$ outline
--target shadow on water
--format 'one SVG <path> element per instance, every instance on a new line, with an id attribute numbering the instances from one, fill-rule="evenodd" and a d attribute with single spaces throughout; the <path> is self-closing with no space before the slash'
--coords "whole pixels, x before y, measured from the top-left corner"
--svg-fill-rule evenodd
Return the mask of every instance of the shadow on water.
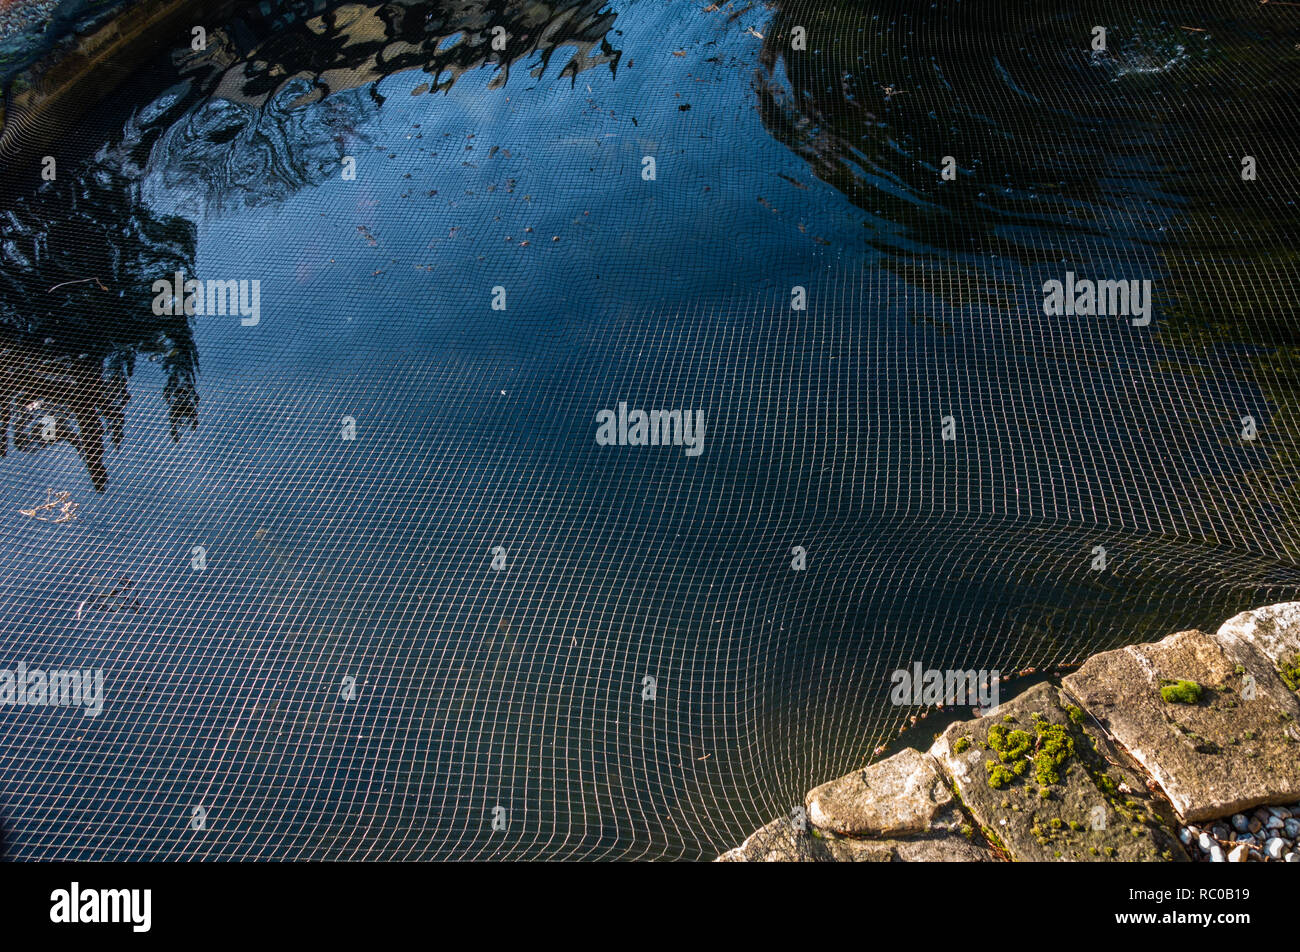
<path id="1" fill-rule="evenodd" d="M 1157 408 L 1125 407 L 1130 421 L 1142 412 L 1153 429 L 1200 428 L 1199 450 L 1178 460 L 1193 478 L 1185 491 L 1206 515 L 1192 531 L 1231 545 L 1217 518 L 1274 526 L 1268 543 L 1291 560 L 1300 559 L 1300 399 L 1300 257 L 1293 236 L 1300 232 L 1300 178 L 1291 159 L 1300 145 L 1293 107 L 1300 88 L 1300 8 L 1243 1 L 1224 4 L 1065 5 L 1028 0 L 991 11 L 982 3 L 779 3 L 765 36 L 755 87 L 765 127 L 807 162 L 809 169 L 864 211 L 863 244 L 880 253 L 879 264 L 945 305 L 913 313 L 913 325 L 946 339 L 943 351 L 955 353 L 956 308 L 1030 314 L 1041 305 L 1040 284 L 1073 269 L 1080 277 L 1153 278 L 1155 320 L 1150 344 L 1104 341 L 1093 375 L 1101 381 L 1118 364 L 1132 364 L 1073 413 L 1126 399 L 1116 394 L 1147 382 L 1164 396 Z M 1097 339 L 1013 322 L 997 332 L 996 349 L 1017 359 L 1067 362 L 1076 387 Z M 1138 444 L 1110 463 L 1135 466 L 1128 482 L 1140 482 L 1155 463 Z M 1106 49 L 1091 48 L 1095 24 L 1107 27 Z M 808 31 L 808 51 L 791 50 L 796 28 Z M 1257 178 L 1242 179 L 1247 155 L 1258 168 Z M 941 175 L 945 156 L 955 159 L 956 177 Z M 1258 433 L 1242 442 L 1246 420 Z"/>
<path id="2" fill-rule="evenodd" d="M 1281 254 L 1298 213 L 1291 198 L 1294 172 L 1285 161 L 1300 136 L 1290 118 L 1298 85 L 1300 12 L 1248 2 L 1132 7 L 1120 20 L 1111 5 L 1066 5 L 1028 0 L 990 12 L 988 3 L 779 4 L 765 38 L 756 85 L 765 126 L 807 160 L 812 170 L 867 213 L 865 240 L 886 254 L 886 265 L 902 270 L 963 264 L 996 270 L 999 259 L 1045 265 L 1087 253 L 1129 262 L 1143 248 L 1174 244 L 1196 253 L 1230 249 L 1235 257 Z M 1186 217 L 1221 193 L 1231 197 L 1222 210 L 1235 218 L 1212 230 L 1190 227 Z M 1270 170 L 1249 188 L 1230 189 L 1248 145 Z M 1171 294 L 1191 306 L 1204 298 L 1204 288 L 1189 283 Z M 1094 24 L 1107 26 L 1106 51 L 1090 49 Z M 807 52 L 790 50 L 796 26 L 813 38 Z M 1289 322 L 1258 312 L 1255 327 L 1286 328 Z M 955 178 L 941 176 L 944 156 L 955 158 Z"/>

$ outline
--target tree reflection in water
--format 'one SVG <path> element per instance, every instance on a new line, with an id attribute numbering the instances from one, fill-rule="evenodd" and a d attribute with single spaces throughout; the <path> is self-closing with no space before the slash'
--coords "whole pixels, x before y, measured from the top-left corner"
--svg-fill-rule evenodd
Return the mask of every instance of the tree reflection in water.
<path id="1" fill-rule="evenodd" d="M 318 15 L 303 20 L 295 3 L 262 4 L 211 30 L 205 52 L 178 51 L 154 74 L 165 88 L 83 167 L 12 201 L 0 214 L 0 456 L 64 443 L 76 449 L 97 492 L 107 485 L 106 447 L 122 442 L 129 381 L 140 358 L 159 363 L 173 441 L 198 424 L 198 355 L 189 318 L 152 314 L 152 281 L 180 270 L 195 278 L 196 219 L 230 205 L 276 203 L 339 172 L 342 158 L 364 137 L 357 129 L 384 104 L 376 83 L 395 72 L 420 69 L 434 77 L 421 92 L 445 91 L 463 73 L 494 63 L 501 72 L 490 85 L 502 87 L 514 63 L 535 60 L 533 73 L 541 76 L 561 47 L 573 52 L 559 73 L 573 81 L 580 72 L 602 66 L 616 71 L 620 55 L 606 38 L 616 16 L 600 0 L 502 5 L 477 1 L 317 5 Z M 493 48 L 494 27 L 504 27 L 505 49 Z M 52 417 L 54 440 L 47 439 L 41 428 Z"/>

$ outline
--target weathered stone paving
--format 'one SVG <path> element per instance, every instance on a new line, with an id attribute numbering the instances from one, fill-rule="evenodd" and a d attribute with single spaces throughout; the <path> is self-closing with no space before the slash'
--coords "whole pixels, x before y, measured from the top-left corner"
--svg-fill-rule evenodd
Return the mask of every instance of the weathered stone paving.
<path id="1" fill-rule="evenodd" d="M 1155 644 L 1136 645 L 1092 657 L 1078 671 L 1064 679 L 1064 685 L 1141 764 L 1154 777 L 1184 820 L 1203 820 L 1267 804 L 1294 802 L 1300 795 L 1300 704 L 1265 657 L 1249 643 L 1226 642 L 1198 630 L 1176 633 Z M 1194 704 L 1163 699 L 1160 688 L 1178 680 L 1197 684 L 1201 695 Z"/>
<path id="2" fill-rule="evenodd" d="M 717 859 L 722 862 L 822 862 L 835 860 L 820 838 L 811 835 L 805 824 L 792 818 L 781 818 L 771 822 L 750 835 L 740 846 L 729 851 Z"/>
<path id="3" fill-rule="evenodd" d="M 1173 831 L 1173 811 L 1146 791 L 1143 779 L 1124 762 L 1125 758 L 1098 732 L 1085 729 L 1083 711 L 1068 705 L 1052 685 L 1041 684 L 1000 707 L 990 717 L 951 724 L 931 750 L 954 781 L 964 802 L 982 827 L 1000 840 L 1014 858 L 1033 861 L 1068 860 L 1186 861 L 1186 856 Z"/>
<path id="4" fill-rule="evenodd" d="M 768 825 L 719 859 L 726 861 L 1187 861 L 1300 861 L 1300 601 L 1267 607 L 1233 617 L 1212 635 L 1199 631 L 1177 632 L 1153 644 L 1133 645 L 1093 656 L 1057 687 L 1041 683 L 983 717 L 951 724 L 926 754 L 911 748 L 810 791 L 805 808 Z"/>
<path id="5" fill-rule="evenodd" d="M 1271 663 L 1292 691 L 1300 690 L 1300 683 L 1297 679 L 1300 667 L 1300 601 L 1275 605 L 1242 613 L 1228 620 L 1216 633 L 1216 638 L 1226 645 L 1251 646 Z"/>
<path id="6" fill-rule="evenodd" d="M 722 855 L 718 861 L 727 862 L 981 862 L 998 859 L 993 852 L 975 841 L 973 831 L 911 837 L 900 839 L 868 839 L 836 837 L 813 828 L 800 829 L 791 819 L 777 819 L 750 836 L 741 846 Z"/>
<path id="7" fill-rule="evenodd" d="M 930 756 L 909 748 L 885 760 L 814 789 L 807 797 L 807 815 L 812 824 L 819 829 L 843 836 L 863 836 L 886 837 L 955 829 L 960 826 L 960 816 L 946 780 Z"/>

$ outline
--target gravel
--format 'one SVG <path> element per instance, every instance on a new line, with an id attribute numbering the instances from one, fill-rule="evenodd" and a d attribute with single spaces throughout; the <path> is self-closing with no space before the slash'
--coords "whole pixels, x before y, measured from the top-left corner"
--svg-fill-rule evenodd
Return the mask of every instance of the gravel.
<path id="1" fill-rule="evenodd" d="M 0 40 L 10 37 L 30 27 L 43 24 L 50 19 L 58 5 L 58 0 L 14 0 L 14 2 L 4 2 L 0 0 Z"/>
<path id="2" fill-rule="evenodd" d="M 1261 807 L 1248 813 L 1241 813 L 1200 824 L 1191 824 L 1179 828 L 1178 835 L 1195 861 L 1209 862 L 1300 862 L 1300 803 L 1290 806 Z"/>

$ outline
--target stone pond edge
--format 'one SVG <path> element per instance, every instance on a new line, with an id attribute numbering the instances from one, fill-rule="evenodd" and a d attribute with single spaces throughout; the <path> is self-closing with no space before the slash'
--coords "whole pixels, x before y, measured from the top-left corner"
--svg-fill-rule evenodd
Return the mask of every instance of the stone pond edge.
<path id="1" fill-rule="evenodd" d="M 950 737 L 959 729 L 988 721 L 1044 686 L 1038 684 L 1008 699 L 984 716 L 953 722 L 928 751 L 906 748 L 843 777 L 822 784 L 807 793 L 803 806 L 769 823 L 714 860 L 722 862 L 787 861 L 1011 861 L 1036 858 L 1015 855 L 997 834 L 972 814 L 944 757 L 951 763 Z M 1090 734 L 1099 735 L 1102 742 L 1123 752 L 1128 771 L 1141 779 L 1164 811 L 1159 832 L 1178 839 L 1189 854 L 1164 858 L 1223 861 L 1227 823 L 1242 832 L 1256 820 L 1245 816 L 1255 807 L 1255 816 L 1287 815 L 1285 830 L 1300 825 L 1300 814 L 1277 805 L 1296 802 L 1286 781 L 1279 780 L 1279 789 L 1257 789 L 1236 798 L 1218 823 L 1197 826 L 1173 808 L 1156 772 L 1148 769 L 1066 685 L 1058 691 L 1082 711 Z M 1285 664 L 1300 665 L 1300 602 L 1285 602 L 1243 612 L 1227 620 L 1209 637 L 1235 659 L 1245 648 L 1280 671 Z M 1175 632 L 1156 642 L 1130 645 L 1091 655 L 1077 669 L 1100 657 L 1158 647 L 1189 632 Z M 1287 862 L 1300 860 L 1294 837 Z M 1234 851 L 1233 862 L 1246 859 L 1247 848 Z M 1300 730 L 1294 723 L 1282 726 L 1294 738 Z M 1300 685 L 1288 680 L 1287 687 L 1296 693 Z"/>

